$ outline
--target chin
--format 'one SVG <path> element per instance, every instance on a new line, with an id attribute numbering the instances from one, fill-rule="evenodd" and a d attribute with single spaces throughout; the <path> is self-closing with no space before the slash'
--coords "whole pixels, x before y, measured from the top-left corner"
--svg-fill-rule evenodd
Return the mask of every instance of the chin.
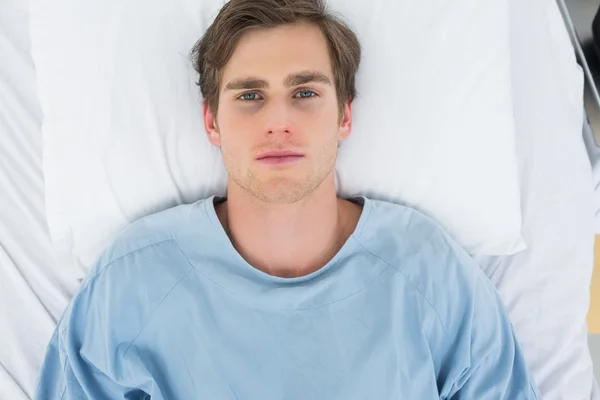
<path id="1" fill-rule="evenodd" d="M 254 195 L 265 203 L 274 204 L 292 204 L 300 201 L 308 196 L 312 192 L 308 189 L 306 184 L 295 180 L 287 180 L 282 183 L 280 179 L 279 182 L 270 182 L 262 186 L 255 191 Z"/>

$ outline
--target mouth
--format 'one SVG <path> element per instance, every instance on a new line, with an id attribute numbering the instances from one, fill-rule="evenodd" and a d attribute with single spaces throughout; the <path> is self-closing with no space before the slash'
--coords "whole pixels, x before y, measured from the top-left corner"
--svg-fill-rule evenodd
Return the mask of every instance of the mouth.
<path id="1" fill-rule="evenodd" d="M 256 158 L 260 163 L 272 165 L 285 165 L 292 164 L 301 160 L 305 156 L 300 153 L 293 151 L 283 150 L 278 151 L 270 151 L 263 153 Z"/>

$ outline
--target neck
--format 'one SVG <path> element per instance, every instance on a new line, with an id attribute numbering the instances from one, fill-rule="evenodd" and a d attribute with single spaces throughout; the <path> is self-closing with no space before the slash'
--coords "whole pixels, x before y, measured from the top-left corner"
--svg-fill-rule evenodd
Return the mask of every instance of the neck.
<path id="1" fill-rule="evenodd" d="M 234 247 L 251 266 L 271 275 L 288 278 L 307 275 L 321 268 L 334 257 L 354 230 L 361 214 L 361 207 L 353 203 L 337 198 L 333 174 L 308 197 L 294 204 L 266 204 L 232 182 L 228 185 L 227 201 L 216 206 L 217 214 Z"/>

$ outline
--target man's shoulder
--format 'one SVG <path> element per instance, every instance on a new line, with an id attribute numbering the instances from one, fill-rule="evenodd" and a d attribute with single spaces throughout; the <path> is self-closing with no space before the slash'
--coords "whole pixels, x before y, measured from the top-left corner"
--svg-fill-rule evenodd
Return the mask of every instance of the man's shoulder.
<path id="1" fill-rule="evenodd" d="M 201 200 L 194 203 L 178 205 L 143 217 L 134 222 L 122 231 L 105 251 L 98 263 L 100 266 L 109 264 L 139 253 L 144 250 L 165 244 L 171 242 L 175 242 L 178 237 L 185 235 L 186 231 L 192 228 L 190 217 L 193 212 L 203 207 L 203 203 L 207 200 Z"/>
<path id="2" fill-rule="evenodd" d="M 392 241 L 396 242 L 396 246 L 406 252 L 413 252 L 421 250 L 431 246 L 441 246 L 454 245 L 453 241 L 441 225 L 431 218 L 415 208 L 408 206 L 384 200 L 366 199 L 371 203 L 368 227 L 361 235 L 369 235 L 368 239 L 385 247 L 390 245 L 390 243 L 383 243 L 376 239 L 383 236 Z"/>
<path id="3" fill-rule="evenodd" d="M 362 231 L 359 239 L 362 244 L 368 244 L 369 248 L 393 265 L 400 269 L 408 269 L 412 268 L 421 269 L 425 267 L 430 270 L 442 268 L 448 269 L 455 265 L 473 264 L 473 262 L 465 251 L 439 223 L 418 210 L 410 207 L 381 200 L 371 200 L 371 210 L 369 218 L 369 226 Z"/>
<path id="4" fill-rule="evenodd" d="M 483 273 L 467 253 L 437 222 L 415 209 L 385 201 L 371 200 L 371 213 L 369 224 L 358 239 L 362 246 L 390 266 L 400 280 L 406 283 L 406 287 L 414 290 L 433 307 L 445 326 L 451 316 L 446 314 L 448 302 L 457 303 L 454 299 L 457 293 L 462 293 L 461 300 L 468 302 L 474 290 L 475 275 L 481 277 Z"/>
<path id="5" fill-rule="evenodd" d="M 149 290 L 153 292 L 143 295 L 147 298 L 156 299 L 166 293 L 194 268 L 182 251 L 177 241 L 191 231 L 190 217 L 197 207 L 202 207 L 203 200 L 192 204 L 177 206 L 140 218 L 122 231 L 100 257 L 82 283 L 75 298 L 99 295 L 101 299 L 108 290 L 114 298 L 129 298 Z M 154 306 L 149 304 L 149 309 Z"/>
<path id="6" fill-rule="evenodd" d="M 191 225 L 190 218 L 197 207 L 203 207 L 201 201 L 192 204 L 176 206 L 139 219 L 124 230 L 105 251 L 80 286 L 65 314 L 70 316 L 62 320 L 61 325 L 75 323 L 79 325 L 86 321 L 86 313 L 90 312 L 107 317 L 95 319 L 96 325 L 85 322 L 86 330 L 109 322 L 114 329 L 110 333 L 129 343 L 136 338 L 161 304 L 173 291 L 194 269 L 176 242 Z M 103 333 L 100 328 L 94 335 L 100 338 Z"/>

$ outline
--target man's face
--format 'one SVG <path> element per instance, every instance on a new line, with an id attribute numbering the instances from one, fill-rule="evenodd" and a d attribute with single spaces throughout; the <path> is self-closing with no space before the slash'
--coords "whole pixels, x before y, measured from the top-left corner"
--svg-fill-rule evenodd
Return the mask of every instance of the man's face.
<path id="1" fill-rule="evenodd" d="M 221 147 L 225 165 L 230 178 L 229 184 L 235 184 L 262 201 L 281 204 L 297 202 L 309 196 L 327 179 L 332 179 L 339 142 L 349 136 L 351 128 L 351 103 L 347 101 L 340 116 L 333 74 L 326 41 L 319 28 L 308 23 L 268 29 L 252 29 L 242 37 L 222 74 L 218 111 L 215 117 L 205 104 L 204 110 L 205 124 L 211 144 Z M 288 151 L 301 156 L 267 157 L 273 151 Z"/>

